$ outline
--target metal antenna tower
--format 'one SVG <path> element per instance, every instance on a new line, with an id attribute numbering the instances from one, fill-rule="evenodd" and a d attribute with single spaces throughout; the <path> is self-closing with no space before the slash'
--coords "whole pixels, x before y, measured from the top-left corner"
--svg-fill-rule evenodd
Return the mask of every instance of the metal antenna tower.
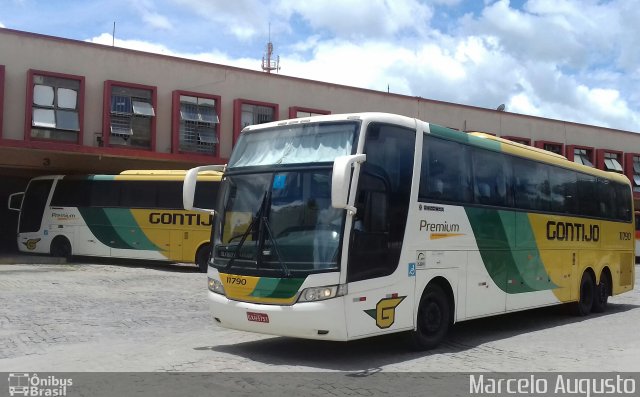
<path id="1" fill-rule="evenodd" d="M 265 53 L 262 58 L 262 70 L 270 74 L 274 69 L 277 73 L 280 69 L 279 61 L 280 62 L 279 56 L 277 56 L 275 60 L 272 60 L 273 54 L 273 44 L 270 37 L 270 23 L 269 26 L 269 40 L 266 46 Z"/>

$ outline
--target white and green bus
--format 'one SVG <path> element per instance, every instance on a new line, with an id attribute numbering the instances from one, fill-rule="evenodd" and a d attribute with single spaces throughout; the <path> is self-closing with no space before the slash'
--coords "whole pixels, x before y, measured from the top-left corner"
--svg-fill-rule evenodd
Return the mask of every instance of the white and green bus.
<path id="1" fill-rule="evenodd" d="M 62 257 L 81 256 L 93 256 L 191 263 L 196 263 L 202 272 L 206 272 L 208 258 L 210 254 L 211 219 L 209 215 L 185 210 L 182 206 L 183 183 L 186 170 L 129 170 L 116 175 L 50 175 L 33 178 L 27 185 L 25 192 L 14 193 L 9 198 L 8 208 L 19 212 L 17 240 L 19 250 L 23 252 L 45 254 Z M 196 202 L 207 202 L 215 199 L 222 174 L 213 172 L 200 174 L 197 185 Z"/>
<path id="2" fill-rule="evenodd" d="M 199 172 L 222 168 L 218 166 L 193 168 L 186 174 L 184 196 L 185 209 L 215 210 L 213 251 L 208 270 L 209 301 L 214 320 L 221 327 L 284 336 L 343 341 L 408 330 L 418 348 L 436 347 L 455 322 L 543 306 L 572 302 L 580 316 L 605 310 L 609 296 L 634 289 L 634 214 L 630 183 L 625 177 L 576 164 L 558 155 L 483 134 L 468 134 L 403 116 L 380 113 L 363 113 L 312 117 L 245 127 L 224 171 L 217 203 L 205 209 L 194 205 L 194 181 Z"/>

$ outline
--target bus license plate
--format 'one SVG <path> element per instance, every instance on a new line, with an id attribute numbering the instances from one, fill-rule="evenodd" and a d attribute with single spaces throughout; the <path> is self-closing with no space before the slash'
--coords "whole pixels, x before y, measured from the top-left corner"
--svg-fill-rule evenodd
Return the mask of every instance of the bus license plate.
<path id="1" fill-rule="evenodd" d="M 267 314 L 263 313 L 247 312 L 247 317 L 248 321 L 258 322 L 265 323 L 269 323 L 269 318 Z"/>

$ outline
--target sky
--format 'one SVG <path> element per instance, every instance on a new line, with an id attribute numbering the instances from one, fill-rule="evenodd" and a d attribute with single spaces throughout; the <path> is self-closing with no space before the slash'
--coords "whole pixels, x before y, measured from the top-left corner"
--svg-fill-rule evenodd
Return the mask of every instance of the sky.
<path id="1" fill-rule="evenodd" d="M 640 37 L 640 9 L 638 0 L 344 0 L 68 0 L 0 0 L 0 27 L 97 43 L 199 60 L 260 71 L 266 44 L 270 39 L 280 63 L 278 74 L 493 109 L 504 103 L 506 111 L 636 132 L 640 132 L 640 51 L 637 42 Z"/>

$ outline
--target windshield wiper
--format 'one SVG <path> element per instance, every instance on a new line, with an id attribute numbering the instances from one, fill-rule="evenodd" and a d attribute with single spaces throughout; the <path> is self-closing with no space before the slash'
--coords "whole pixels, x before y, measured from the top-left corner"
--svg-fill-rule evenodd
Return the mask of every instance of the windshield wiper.
<path id="1" fill-rule="evenodd" d="M 241 249 L 250 233 L 254 230 L 255 226 L 260 222 L 262 215 L 263 210 L 265 206 L 265 202 L 267 197 L 267 193 L 265 190 L 262 200 L 261 204 L 246 231 L 241 235 L 241 240 L 237 245 L 233 257 L 231 257 L 225 267 L 225 271 L 226 270 L 230 269 L 236 258 L 238 258 Z M 256 257 L 256 266 L 257 264 L 257 255 Z"/>
<path id="2" fill-rule="evenodd" d="M 263 196 L 261 204 L 247 230 L 242 234 L 241 239 L 235 249 L 233 257 L 231 257 L 225 267 L 225 270 L 229 270 L 240 254 L 241 249 L 249 235 L 255 228 L 258 224 L 258 235 L 256 259 L 256 265 L 258 268 L 260 263 L 258 255 L 263 256 L 264 252 L 264 238 L 263 231 L 266 231 L 271 246 L 275 251 L 279 265 L 282 269 L 285 276 L 286 277 L 290 276 L 290 271 L 283 261 L 275 238 L 266 215 L 266 207 L 271 201 L 271 189 L 268 189 Z"/>
<path id="3" fill-rule="evenodd" d="M 268 220 L 266 216 L 262 217 L 262 222 L 267 232 L 268 237 L 272 247 L 274 249 L 277 256 L 278 262 L 283 271 L 283 272 L 286 277 L 290 276 L 290 271 L 284 262 L 282 261 L 280 252 L 278 248 L 278 245 L 275 238 L 274 239 L 273 233 Z"/>
<path id="4" fill-rule="evenodd" d="M 264 246 L 264 234 L 265 230 L 272 247 L 275 251 L 279 265 L 282 269 L 285 276 L 286 277 L 290 276 L 290 272 L 286 264 L 282 261 L 277 242 L 274 236 L 267 217 L 268 213 L 265 209 L 261 214 L 259 231 L 258 232 L 258 248 L 261 259 L 265 253 Z M 272 190 L 268 189 L 264 198 L 265 203 L 271 205 Z M 260 262 L 256 263 L 259 267 Z M 268 255 L 270 255 L 269 251 Z"/>

